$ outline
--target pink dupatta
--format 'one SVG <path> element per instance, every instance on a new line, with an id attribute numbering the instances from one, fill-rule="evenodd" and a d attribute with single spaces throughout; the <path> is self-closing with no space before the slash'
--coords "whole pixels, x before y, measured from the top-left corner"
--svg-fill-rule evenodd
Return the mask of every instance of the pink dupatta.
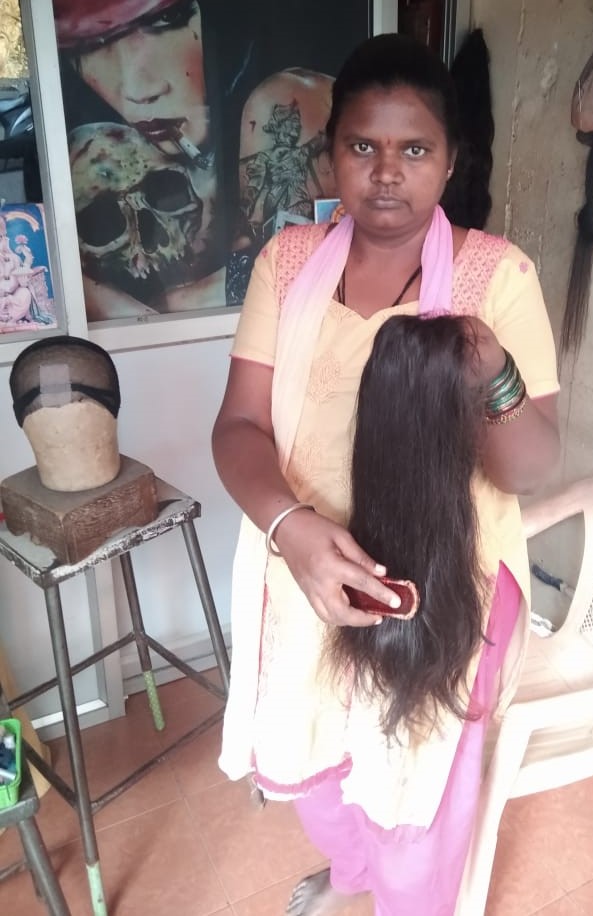
<path id="1" fill-rule="evenodd" d="M 272 419 L 281 468 L 286 470 L 299 423 L 314 351 L 327 305 L 333 296 L 347 260 L 353 234 L 354 220 L 348 215 L 341 219 L 336 228 L 329 232 L 307 261 L 289 288 L 280 315 L 272 394 Z M 421 258 L 422 276 L 419 299 L 419 314 L 427 315 L 437 311 L 441 313 L 451 311 L 453 268 L 453 246 L 451 225 L 441 207 L 437 206 L 423 245 Z"/>

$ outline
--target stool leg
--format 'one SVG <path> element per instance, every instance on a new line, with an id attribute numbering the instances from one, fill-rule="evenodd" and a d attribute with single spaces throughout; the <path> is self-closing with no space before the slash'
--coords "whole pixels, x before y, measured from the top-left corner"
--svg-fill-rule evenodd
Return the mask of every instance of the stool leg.
<path id="1" fill-rule="evenodd" d="M 125 553 L 119 556 L 120 561 L 139 659 L 145 683 L 146 692 L 155 727 L 159 731 L 164 729 L 165 725 L 151 662 L 150 655 L 145 639 L 145 632 L 131 559 L 129 553 Z"/>
<path id="2" fill-rule="evenodd" d="M 17 824 L 27 862 L 31 871 L 35 887 L 46 904 L 51 916 L 70 916 L 70 911 L 60 886 L 57 880 L 36 822 L 34 818 L 28 818 Z"/>
<path id="3" fill-rule="evenodd" d="M 54 585 L 45 588 L 45 598 L 55 664 L 75 793 L 90 891 L 93 911 L 93 916 L 107 916 L 90 798 L 77 713 L 60 595 L 58 586 Z"/>
<path id="4" fill-rule="evenodd" d="M 230 678 L 230 669 L 229 660 L 220 624 L 195 528 L 192 521 L 184 521 L 181 526 L 189 558 L 203 608 L 213 647 L 225 692 L 228 696 Z"/>

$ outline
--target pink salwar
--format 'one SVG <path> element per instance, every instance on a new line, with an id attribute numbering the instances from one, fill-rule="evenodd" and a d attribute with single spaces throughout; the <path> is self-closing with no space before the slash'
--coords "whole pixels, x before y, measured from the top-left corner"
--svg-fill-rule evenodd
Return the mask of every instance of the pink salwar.
<path id="1" fill-rule="evenodd" d="M 343 805 L 340 782 L 346 773 L 333 773 L 309 794 L 294 801 L 304 828 L 310 839 L 331 862 L 331 886 L 340 893 L 349 895 L 370 891 L 375 899 L 375 916 L 453 916 L 471 836 L 479 792 L 484 741 L 491 714 L 496 704 L 497 677 L 518 617 L 521 597 L 518 585 L 506 566 L 500 564 L 486 637 L 471 696 L 471 709 L 487 711 L 478 719 L 465 721 L 445 791 L 435 818 L 428 829 L 403 825 L 391 830 L 384 830 L 370 820 L 358 805 Z"/>

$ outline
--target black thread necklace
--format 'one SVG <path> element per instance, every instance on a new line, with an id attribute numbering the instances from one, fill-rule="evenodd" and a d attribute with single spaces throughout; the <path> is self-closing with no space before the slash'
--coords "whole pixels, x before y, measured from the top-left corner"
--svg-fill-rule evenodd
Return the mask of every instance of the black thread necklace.
<path id="1" fill-rule="evenodd" d="M 390 307 L 394 307 L 400 304 L 405 294 L 420 274 L 422 270 L 422 266 L 420 264 L 411 274 L 397 297 Z M 346 289 L 345 266 L 338 283 L 337 290 L 338 300 L 342 305 L 346 305 Z"/>

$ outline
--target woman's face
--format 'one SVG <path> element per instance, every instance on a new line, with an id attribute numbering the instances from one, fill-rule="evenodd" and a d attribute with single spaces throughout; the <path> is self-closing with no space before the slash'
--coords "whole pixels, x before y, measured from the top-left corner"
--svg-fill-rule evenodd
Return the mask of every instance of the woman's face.
<path id="1" fill-rule="evenodd" d="M 181 151 L 174 139 L 181 133 L 183 139 L 202 149 L 207 144 L 209 127 L 204 74 L 201 18 L 198 4 L 193 0 L 181 0 L 150 18 L 144 17 L 138 27 L 118 38 L 79 57 L 79 68 L 82 78 L 131 125 L 135 127 L 166 154 L 173 155 Z"/>
<path id="2" fill-rule="evenodd" d="M 334 172 L 338 193 L 346 210 L 353 216 L 358 230 L 376 239 L 404 238 L 421 229 L 431 219 L 434 208 L 442 195 L 454 156 L 448 145 L 444 127 L 427 105 L 420 94 L 408 87 L 397 87 L 392 89 L 370 88 L 355 95 L 346 102 L 336 128 L 332 152 Z"/>

